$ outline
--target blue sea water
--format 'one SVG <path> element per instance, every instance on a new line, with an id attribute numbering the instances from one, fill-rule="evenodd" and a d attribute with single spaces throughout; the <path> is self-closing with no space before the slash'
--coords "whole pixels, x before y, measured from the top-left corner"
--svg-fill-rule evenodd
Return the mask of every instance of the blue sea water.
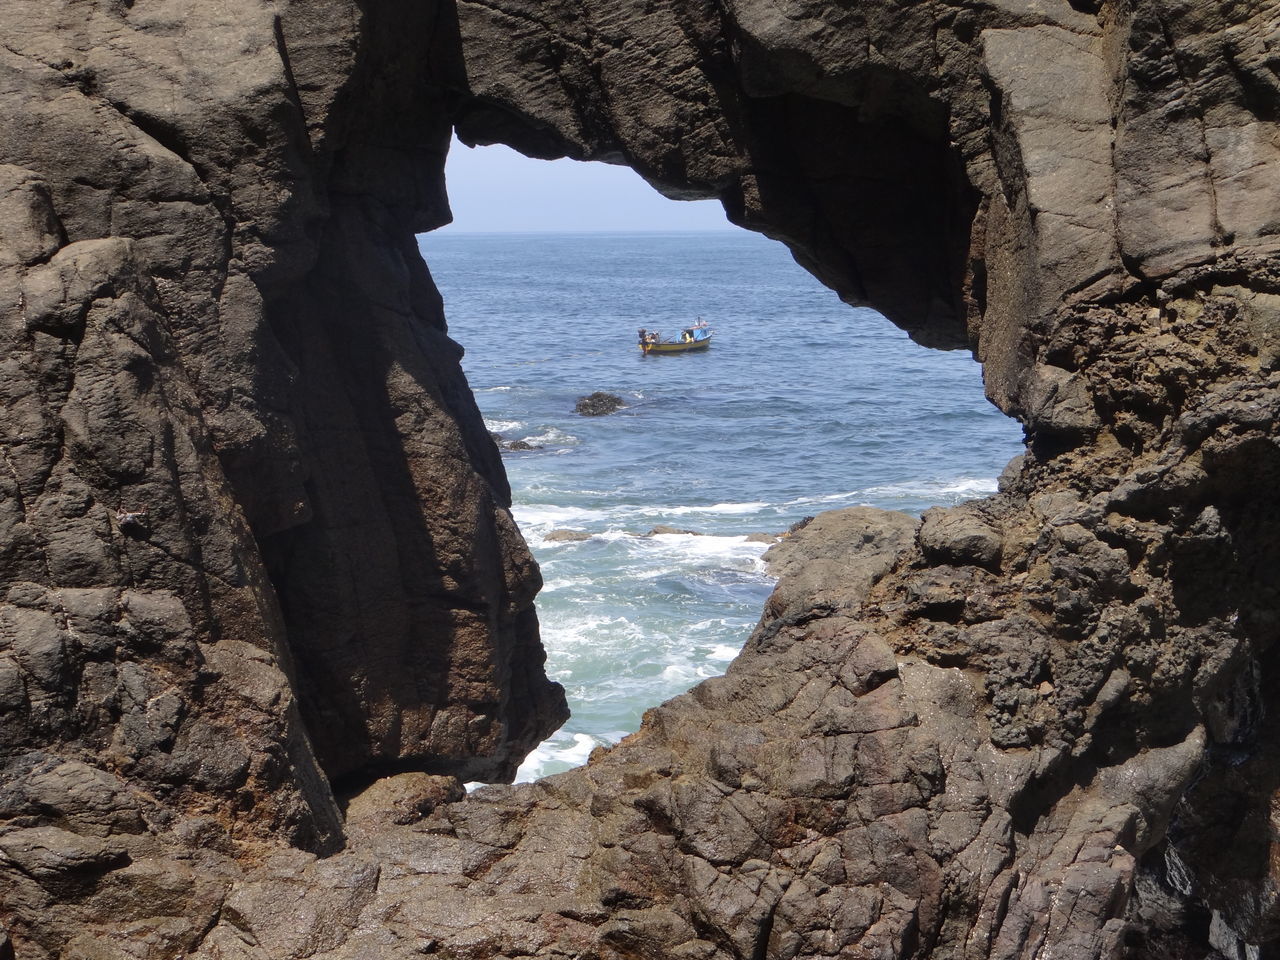
<path id="1" fill-rule="evenodd" d="M 745 535 L 778 532 L 816 511 L 863 504 L 912 512 L 993 493 L 1000 470 L 1021 449 L 1021 430 L 983 398 L 980 367 L 966 352 L 927 351 L 871 310 L 850 308 L 797 265 L 782 245 L 746 232 L 695 234 L 428 234 L 419 239 L 423 254 L 442 293 L 452 337 L 465 347 L 464 368 L 491 430 L 540 449 L 504 454 L 513 490 L 514 514 L 541 566 L 546 584 L 537 602 L 550 675 L 567 687 L 573 718 L 522 766 L 519 779 L 532 779 L 581 763 L 596 745 L 611 744 L 637 728 L 644 710 L 725 669 L 752 629 L 772 586 L 760 558 L 766 546 Z M 699 316 L 715 330 L 714 345 L 703 353 L 644 357 L 635 344 L 639 326 L 673 336 Z M 626 407 L 606 417 L 575 415 L 577 398 L 600 389 L 623 397 Z M 545 540 L 554 529 L 592 534 L 582 541 Z M 644 537 L 657 525 L 695 532 Z"/>

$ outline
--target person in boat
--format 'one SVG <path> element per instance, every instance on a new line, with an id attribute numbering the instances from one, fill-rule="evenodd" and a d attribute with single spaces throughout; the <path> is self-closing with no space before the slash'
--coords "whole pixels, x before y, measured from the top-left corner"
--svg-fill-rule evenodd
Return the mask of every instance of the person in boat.
<path id="1" fill-rule="evenodd" d="M 681 341 L 686 343 L 691 342 L 694 338 L 693 330 L 690 328 L 682 331 L 681 334 Z"/>
<path id="2" fill-rule="evenodd" d="M 647 342 L 647 332 L 645 328 L 641 327 L 638 331 L 638 342 L 642 345 Z"/>

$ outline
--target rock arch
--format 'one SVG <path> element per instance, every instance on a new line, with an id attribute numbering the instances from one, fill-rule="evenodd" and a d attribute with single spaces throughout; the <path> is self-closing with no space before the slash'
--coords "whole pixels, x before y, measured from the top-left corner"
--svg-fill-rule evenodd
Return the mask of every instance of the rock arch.
<path id="1" fill-rule="evenodd" d="M 1276 607 L 1270 580 L 1280 285 L 1276 264 L 1274 3 L 987 1 L 977 4 L 629 0 L 607 4 L 311 0 L 270 5 L 85 2 L 69 9 L 19 2 L 0 59 L 0 305 L 6 348 L 0 632 L 4 921 L 18 956 L 805 956 L 1092 957 L 1241 951 L 1275 938 L 1268 828 L 1275 762 L 1267 718 Z M 627 162 L 668 195 L 721 196 L 735 221 L 780 237 L 847 300 L 873 304 L 925 343 L 976 349 L 992 399 L 1027 425 L 1030 449 L 993 500 L 929 515 L 900 539 L 885 574 L 824 604 L 785 592 L 729 673 L 652 712 L 640 734 L 578 772 L 457 802 L 432 772 L 501 777 L 564 707 L 542 672 L 531 608 L 538 575 L 505 513 L 506 482 L 468 394 L 413 233 L 445 222 L 442 155 L 453 124 L 468 141 L 503 141 L 532 154 Z M 341 820 L 331 784 L 351 791 L 378 777 Z M 875 515 L 843 519 L 891 539 Z"/>

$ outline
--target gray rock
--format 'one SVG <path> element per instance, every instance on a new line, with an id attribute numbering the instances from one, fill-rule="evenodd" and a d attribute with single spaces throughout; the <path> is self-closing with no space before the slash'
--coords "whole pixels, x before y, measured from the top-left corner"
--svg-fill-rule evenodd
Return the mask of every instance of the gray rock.
<path id="1" fill-rule="evenodd" d="M 583 531 L 579 531 L 564 529 L 555 529 L 547 533 L 543 538 L 546 542 L 579 542 L 591 539 L 592 534 Z"/>

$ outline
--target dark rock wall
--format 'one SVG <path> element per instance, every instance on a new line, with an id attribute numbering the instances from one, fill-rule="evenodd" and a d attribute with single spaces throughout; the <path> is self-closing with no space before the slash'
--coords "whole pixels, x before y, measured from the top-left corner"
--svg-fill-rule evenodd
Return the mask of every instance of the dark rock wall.
<path id="1" fill-rule="evenodd" d="M 233 865 L 278 845 L 330 853 L 344 842 L 332 785 L 348 790 L 401 766 L 500 780 L 564 717 L 563 692 L 545 679 L 532 602 L 540 577 L 508 515 L 509 489 L 446 335 L 440 303 L 412 235 L 448 220 L 441 173 L 449 129 L 440 79 L 456 61 L 456 36 L 432 5 L 79 3 L 10 3 L 0 56 L 0 266 L 4 469 L 0 471 L 0 801 L 3 922 L 19 956 L 177 955 L 195 944 L 223 906 Z"/>
<path id="2" fill-rule="evenodd" d="M 1274 845 L 1277 513 L 1280 322 L 1276 169 L 1280 6 L 1263 0 L 888 2 L 374 2 L 17 2 L 0 49 L 0 313 L 5 340 L 0 627 L 0 920 L 18 957 L 166 958 L 547 957 L 1264 957 L 1280 932 Z M 816 520 L 772 556 L 784 580 L 729 674 L 650 712 L 640 733 L 580 770 L 528 787 L 483 790 L 462 802 L 439 773 L 502 778 L 563 712 L 562 693 L 544 677 L 531 602 L 539 576 L 508 516 L 502 468 L 469 394 L 413 233 L 445 222 L 442 158 L 453 123 L 464 140 L 629 164 L 671 197 L 720 196 L 734 221 L 788 241 L 799 260 L 851 302 L 875 305 L 925 344 L 975 348 L 993 401 L 1024 420 L 1030 444 L 993 499 L 914 519 L 863 511 Z"/>
<path id="3" fill-rule="evenodd" d="M 682 868 L 620 933 L 606 923 L 598 935 L 620 951 L 720 956 L 1117 956 L 1240 956 L 1277 936 L 1269 835 L 1276 763 L 1265 717 L 1277 616 L 1272 570 L 1277 308 L 1277 4 L 1268 3 L 719 4 L 697 24 L 687 5 L 655 3 L 575 7 L 572 15 L 508 1 L 459 4 L 469 83 L 480 101 L 459 119 L 464 139 L 503 140 L 540 152 L 625 160 L 669 194 L 720 195 L 732 219 L 788 241 L 800 260 L 851 302 L 875 305 L 925 344 L 969 343 L 984 362 L 988 395 L 1026 424 L 1031 448 L 990 503 L 931 515 L 876 588 L 897 523 L 801 533 L 819 544 L 782 563 L 784 578 L 754 639 L 726 678 L 656 712 L 639 738 L 585 774 L 594 807 L 620 790 L 608 772 L 654 748 L 678 757 L 653 785 L 623 791 L 658 835 L 672 835 Z M 602 843 L 624 875 L 659 876 L 641 841 Z M 881 640 L 891 652 L 878 668 L 866 661 Z M 823 841 L 838 844 L 832 864 L 817 855 Z"/>

